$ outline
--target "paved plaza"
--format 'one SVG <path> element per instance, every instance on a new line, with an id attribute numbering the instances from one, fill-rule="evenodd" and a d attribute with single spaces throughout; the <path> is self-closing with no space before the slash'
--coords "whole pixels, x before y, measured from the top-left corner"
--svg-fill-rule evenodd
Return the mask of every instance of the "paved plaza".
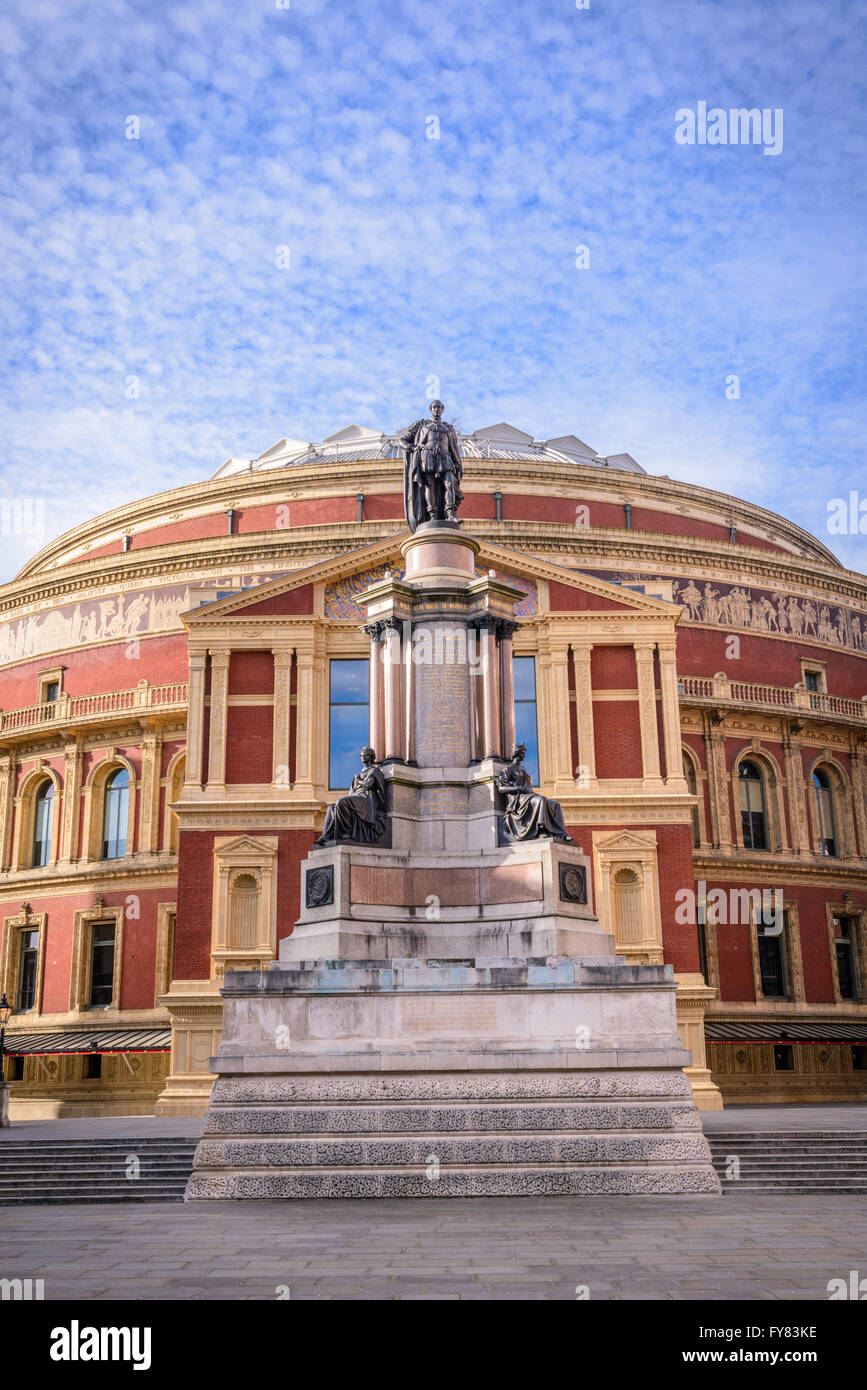
<path id="1" fill-rule="evenodd" d="M 867 1211 L 860 1197 L 768 1197 L 746 1195 L 721 1198 L 587 1199 L 562 1198 L 211 1203 L 7 1208 L 2 1211 L 4 1276 L 44 1279 L 46 1299 L 274 1299 L 282 1285 L 293 1299 L 410 1299 L 573 1300 L 580 1285 L 596 1300 L 664 1299 L 826 1300 L 828 1279 L 867 1267 Z"/>
<path id="2" fill-rule="evenodd" d="M 555 1198 L 429 1199 L 7 1207 L 1 1209 L 3 1264 L 0 1276 L 44 1279 L 45 1299 L 256 1299 L 346 1300 L 411 1299 L 572 1300 L 585 1285 L 591 1300 L 827 1300 L 827 1282 L 854 1269 L 867 1274 L 867 1203 L 859 1196 L 766 1196 L 729 1190 L 723 1198 Z M 798 1129 L 867 1130 L 867 1106 L 741 1107 L 702 1116 L 707 1132 Z M 201 1120 L 163 1121 L 146 1118 L 32 1122 L 0 1132 L 0 1138 L 156 1137 L 167 1133 L 196 1136 Z"/>

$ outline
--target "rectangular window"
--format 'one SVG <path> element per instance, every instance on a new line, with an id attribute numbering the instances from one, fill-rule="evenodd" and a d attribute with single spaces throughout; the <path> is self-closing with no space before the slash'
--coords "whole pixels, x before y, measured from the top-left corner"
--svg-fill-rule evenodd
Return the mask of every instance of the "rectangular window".
<path id="1" fill-rule="evenodd" d="M 36 1003 L 38 952 L 39 932 L 34 930 L 25 930 L 20 933 L 20 944 L 17 1009 L 22 1012 L 33 1010 Z"/>
<path id="2" fill-rule="evenodd" d="M 767 935 L 760 931 L 758 935 L 758 943 L 761 989 L 764 998 L 786 998 L 782 939 L 781 935 Z"/>
<path id="3" fill-rule="evenodd" d="M 851 1049 L 853 1070 L 860 1071 L 867 1071 L 867 1046 L 863 1045 L 853 1045 Z"/>
<path id="4" fill-rule="evenodd" d="M 814 671 L 805 671 L 804 674 L 806 690 L 816 692 L 820 691 L 820 676 L 818 672 Z"/>
<path id="5" fill-rule="evenodd" d="M 19 1081 L 24 1079 L 24 1066 L 25 1060 L 24 1056 L 18 1055 L 11 1058 L 12 1066 L 10 1079 L 13 1081 Z"/>
<path id="6" fill-rule="evenodd" d="M 52 703 L 57 701 L 59 697 L 59 681 L 50 681 L 45 684 L 43 695 L 43 701 L 46 703 Z"/>
<path id="7" fill-rule="evenodd" d="M 98 922 L 93 924 L 91 938 L 91 958 L 89 1006 L 93 1008 L 110 1007 L 113 1001 L 115 941 L 115 923 L 102 923 Z"/>
<path id="8" fill-rule="evenodd" d="M 794 1050 L 792 1045 L 788 1044 L 778 1044 L 774 1046 L 774 1064 L 775 1070 L 794 1071 Z"/>
<path id="9" fill-rule="evenodd" d="M 86 1079 L 100 1079 L 102 1068 L 102 1055 L 96 1051 L 88 1054 L 86 1060 L 85 1075 Z"/>
<path id="10" fill-rule="evenodd" d="M 840 996 L 843 1000 L 857 1000 L 858 994 L 855 960 L 855 924 L 852 918 L 835 916 L 833 920 L 834 939 Z"/>
<path id="11" fill-rule="evenodd" d="M 537 714 L 535 657 L 513 657 L 513 670 L 516 738 L 526 744 L 527 753 L 523 764 L 536 787 L 539 783 Z M 511 753 L 510 749 L 504 751 L 507 755 Z"/>
<path id="12" fill-rule="evenodd" d="M 361 751 L 370 741 L 370 664 L 368 659 L 333 659 L 330 664 L 329 733 L 329 787 L 333 789 L 348 789 L 353 778 L 361 769 Z"/>

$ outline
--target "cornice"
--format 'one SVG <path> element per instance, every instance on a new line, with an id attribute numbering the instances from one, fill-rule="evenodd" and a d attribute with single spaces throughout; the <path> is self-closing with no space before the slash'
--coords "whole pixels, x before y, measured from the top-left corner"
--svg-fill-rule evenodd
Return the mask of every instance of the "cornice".
<path id="1" fill-rule="evenodd" d="M 577 488 L 583 500 L 642 504 L 726 526 L 731 522 L 764 538 L 836 566 L 840 563 L 829 548 L 795 523 L 754 503 L 703 486 L 656 475 L 626 473 L 578 463 L 544 462 L 544 475 L 532 460 L 494 459 L 466 459 L 464 477 L 474 485 L 499 490 L 505 482 L 527 486 L 536 494 L 575 496 Z M 313 495 L 344 495 L 346 488 L 346 462 L 337 457 L 274 469 L 254 470 L 224 478 L 197 481 L 117 507 L 74 528 L 49 542 L 19 571 L 19 580 L 29 579 L 88 541 L 104 545 L 106 533 L 138 532 L 150 522 L 174 520 L 220 510 L 260 505 L 272 499 L 281 504 Z M 356 461 L 352 467 L 357 486 L 401 494 L 400 459 Z"/>
<path id="2" fill-rule="evenodd" d="M 694 537 L 596 527 L 576 528 L 557 523 L 475 520 L 466 526 L 480 542 L 524 560 L 532 558 L 570 570 L 672 571 L 671 577 L 706 578 L 772 588 L 775 583 L 796 594 L 848 599 L 867 608 L 867 578 L 836 563 L 823 564 L 814 557 L 798 557 L 769 550 Z M 83 596 L 141 586 L 175 583 L 206 584 L 227 571 L 255 571 L 258 567 L 290 573 L 398 538 L 406 529 L 402 520 L 319 525 L 175 542 L 139 551 L 79 560 L 46 573 L 22 573 L 0 589 L 0 620 L 57 602 L 74 602 Z"/>

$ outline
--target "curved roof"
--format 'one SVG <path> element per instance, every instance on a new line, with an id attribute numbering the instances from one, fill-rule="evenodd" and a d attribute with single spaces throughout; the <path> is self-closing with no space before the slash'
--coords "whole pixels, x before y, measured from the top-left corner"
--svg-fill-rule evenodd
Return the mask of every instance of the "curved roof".
<path id="1" fill-rule="evenodd" d="M 309 463 L 321 457 L 346 462 L 401 458 L 402 450 L 398 439 L 410 423 L 392 434 L 355 424 L 344 427 L 318 443 L 282 438 L 255 459 L 229 457 L 211 477 L 222 478 L 241 473 Z M 542 441 L 502 421 L 467 434 L 457 431 L 461 457 L 475 459 L 491 458 L 566 463 L 575 462 L 639 473 L 646 471 L 627 453 L 606 457 L 600 455 L 575 435 L 567 435 Z"/>

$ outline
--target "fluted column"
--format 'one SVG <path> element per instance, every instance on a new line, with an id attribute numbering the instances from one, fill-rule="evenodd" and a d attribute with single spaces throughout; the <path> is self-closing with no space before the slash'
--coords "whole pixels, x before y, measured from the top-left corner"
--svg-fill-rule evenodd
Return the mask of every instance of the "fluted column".
<path id="1" fill-rule="evenodd" d="M 681 745 L 681 731 L 675 646 L 659 644 L 660 680 L 666 772 L 666 784 L 683 783 L 684 791 L 686 787 L 683 771 L 683 757 Z"/>
<path id="2" fill-rule="evenodd" d="M 228 682 L 230 655 L 229 649 L 211 649 L 211 677 L 208 786 L 225 787 L 225 773 L 228 699 Z"/>
<path id="3" fill-rule="evenodd" d="M 572 646 L 575 684 L 576 719 L 579 767 L 584 770 L 581 780 L 584 785 L 596 785 L 595 746 L 591 669 L 592 644 Z"/>
<path id="4" fill-rule="evenodd" d="M 291 678 L 292 648 L 277 647 L 272 649 L 274 665 L 274 694 L 272 742 L 273 754 L 272 784 L 276 786 L 290 786 L 290 734 L 291 712 Z"/>
<path id="5" fill-rule="evenodd" d="M 709 712 L 705 717 L 704 732 L 709 789 L 709 798 L 711 822 L 711 840 L 714 848 L 732 848 L 732 838 L 729 796 L 724 737 L 723 729 L 714 723 L 715 714 Z"/>
<path id="6" fill-rule="evenodd" d="M 62 862 L 68 862 L 77 857 L 77 851 L 82 781 L 83 749 L 81 739 L 77 737 L 64 748 L 64 770 L 63 815 L 61 828 L 59 857 Z"/>
<path id="7" fill-rule="evenodd" d="M 203 767 L 206 651 L 191 649 L 189 655 L 189 676 L 187 730 L 187 747 L 185 763 L 185 786 L 200 787 L 202 783 Z"/>
<path id="8" fill-rule="evenodd" d="M 638 696 L 643 770 L 643 777 L 646 782 L 661 782 L 661 776 L 654 676 L 654 644 L 635 643 L 634 647 L 637 671 Z"/>
<path id="9" fill-rule="evenodd" d="M 855 807 L 855 816 L 858 838 L 858 849 L 861 857 L 867 857 L 867 768 L 865 764 L 865 742 L 853 731 L 850 745 L 851 751 L 852 777 Z"/>
<path id="10" fill-rule="evenodd" d="M 569 795 L 575 790 L 575 776 L 572 764 L 572 753 L 568 658 L 568 643 L 551 645 L 551 660 L 548 673 L 551 698 L 551 717 L 552 747 L 554 755 L 554 789 L 556 795 Z"/>

